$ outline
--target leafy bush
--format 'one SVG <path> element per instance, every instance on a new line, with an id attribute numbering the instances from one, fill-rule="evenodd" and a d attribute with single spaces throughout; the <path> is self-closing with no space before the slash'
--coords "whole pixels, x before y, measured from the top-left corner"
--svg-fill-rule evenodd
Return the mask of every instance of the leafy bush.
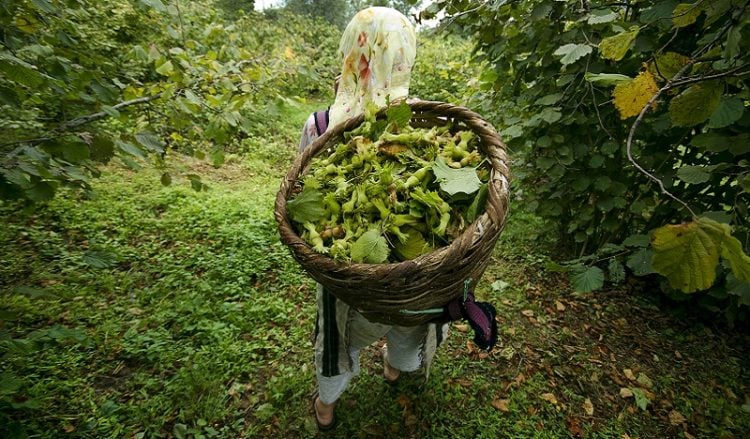
<path id="1" fill-rule="evenodd" d="M 606 279 L 615 283 L 623 278 L 623 262 L 636 274 L 660 273 L 668 278 L 671 287 L 688 293 L 709 288 L 716 278 L 727 280 L 729 314 L 736 313 L 738 306 L 750 305 L 750 259 L 742 251 L 748 244 L 750 189 L 750 150 L 747 135 L 750 113 L 744 109 L 750 96 L 747 82 L 750 10 L 745 0 L 725 0 L 679 4 L 671 0 L 626 3 L 530 0 L 522 2 L 489 2 L 478 6 L 441 1 L 427 10 L 427 14 L 443 8 L 458 30 L 475 36 L 481 57 L 492 66 L 483 73 L 488 98 L 483 110 L 493 113 L 511 147 L 522 152 L 513 172 L 522 183 L 524 204 L 557 224 L 562 250 L 570 257 L 599 254 L 602 258 L 579 259 L 565 267 L 579 290 L 599 289 Z M 671 257 L 664 247 L 680 249 L 686 257 Z M 676 229 L 664 225 L 688 220 Z M 724 225 L 707 226 L 711 218 Z M 621 251 L 612 252 L 612 245 L 623 245 Z M 718 265 L 720 253 L 727 267 Z M 730 225 L 739 241 L 729 235 Z M 647 242 L 652 232 L 656 244 Z M 739 280 L 734 284 L 726 271 Z"/>
<path id="2" fill-rule="evenodd" d="M 225 148 L 240 144 L 242 139 L 268 130 L 275 108 L 292 97 L 329 89 L 333 81 L 332 61 L 340 34 L 332 25 L 282 12 L 267 16 L 254 12 L 239 15 L 226 13 L 211 0 L 187 2 L 152 0 L 131 1 L 121 0 L 105 3 L 8 0 L 0 11 L 0 22 L 5 30 L 5 44 L 0 50 L 0 124 L 6 134 L 0 146 L 0 198 L 24 198 L 34 201 L 49 200 L 62 184 L 88 189 L 90 177 L 98 175 L 99 165 L 115 157 L 136 170 L 137 160 L 154 157 L 158 166 L 170 149 L 201 157 L 208 155 L 216 165 L 223 163 Z M 172 179 L 166 174 L 162 180 L 167 185 Z M 193 187 L 202 188 L 199 177 Z"/>
<path id="3" fill-rule="evenodd" d="M 471 98 L 476 95 L 479 87 L 479 78 L 483 65 L 472 60 L 472 41 L 460 37 L 432 31 L 426 31 L 418 33 L 418 49 L 409 92 L 414 96 L 427 100 L 443 101 L 463 105 L 472 105 Z"/>

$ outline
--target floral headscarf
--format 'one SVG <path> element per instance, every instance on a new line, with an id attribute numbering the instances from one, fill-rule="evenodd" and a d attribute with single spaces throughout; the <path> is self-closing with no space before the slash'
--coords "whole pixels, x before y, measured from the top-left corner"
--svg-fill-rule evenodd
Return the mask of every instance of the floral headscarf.
<path id="1" fill-rule="evenodd" d="M 343 67 L 335 100 L 330 109 L 330 125 L 332 126 L 363 113 L 366 104 L 371 101 L 379 107 L 385 106 L 387 95 L 392 100 L 408 96 L 411 71 L 416 53 L 416 36 L 412 25 L 404 15 L 394 9 L 382 7 L 372 7 L 358 12 L 349 23 L 342 36 L 339 52 L 343 60 Z"/>

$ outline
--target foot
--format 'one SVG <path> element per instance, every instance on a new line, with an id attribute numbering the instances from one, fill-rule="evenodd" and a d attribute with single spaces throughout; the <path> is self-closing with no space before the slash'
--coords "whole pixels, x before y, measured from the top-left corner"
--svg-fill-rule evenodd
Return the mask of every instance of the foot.
<path id="1" fill-rule="evenodd" d="M 389 364 L 388 359 L 387 350 L 387 346 L 384 345 L 382 349 L 383 367 L 384 369 L 383 374 L 385 379 L 390 383 L 395 383 L 400 376 L 400 370 L 393 367 Z"/>
<path id="2" fill-rule="evenodd" d="M 321 401 L 319 397 L 316 397 L 314 404 L 314 409 L 318 426 L 322 430 L 326 430 L 332 428 L 334 421 L 334 411 L 335 403 L 331 404 L 326 404 Z"/>

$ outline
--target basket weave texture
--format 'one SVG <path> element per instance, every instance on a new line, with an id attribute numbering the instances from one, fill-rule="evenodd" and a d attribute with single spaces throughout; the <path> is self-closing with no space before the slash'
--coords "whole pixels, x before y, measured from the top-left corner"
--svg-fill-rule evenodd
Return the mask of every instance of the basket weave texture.
<path id="1" fill-rule="evenodd" d="M 485 270 L 498 237 L 503 227 L 508 210 L 510 177 L 506 147 L 494 128 L 477 114 L 469 109 L 447 103 L 417 100 L 408 102 L 413 112 L 411 125 L 417 127 L 429 127 L 452 122 L 455 128 L 472 130 L 479 138 L 481 151 L 491 164 L 491 174 L 485 211 L 461 235 L 446 246 L 412 260 L 397 263 L 363 264 L 339 262 L 316 252 L 298 236 L 291 223 L 286 210 L 287 201 L 299 186 L 299 178 L 317 154 L 343 141 L 343 133 L 359 126 L 364 120 L 364 116 L 350 119 L 329 129 L 297 157 L 281 184 L 275 203 L 275 214 L 282 242 L 290 248 L 293 256 L 312 277 L 338 298 L 357 310 L 370 321 L 392 325 L 415 326 L 433 320 L 437 314 L 422 311 L 442 307 L 465 292 L 465 280 L 470 279 L 472 289 Z"/>

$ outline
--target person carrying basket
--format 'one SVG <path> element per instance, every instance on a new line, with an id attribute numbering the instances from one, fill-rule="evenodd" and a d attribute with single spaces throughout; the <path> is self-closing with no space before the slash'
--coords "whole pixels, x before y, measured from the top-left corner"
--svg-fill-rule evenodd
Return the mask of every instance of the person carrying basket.
<path id="1" fill-rule="evenodd" d="M 490 148 L 494 174 L 488 199 L 492 209 L 471 225 L 461 238 L 462 243 L 443 253 L 435 252 L 421 260 L 428 265 L 443 257 L 440 267 L 452 267 L 452 271 L 435 276 L 432 269 L 422 272 L 419 264 L 405 263 L 398 284 L 385 289 L 381 281 L 377 289 L 379 293 L 387 293 L 389 303 L 405 284 L 407 271 L 416 278 L 408 294 L 419 293 L 408 300 L 417 309 L 404 309 L 399 305 L 399 317 L 373 310 L 384 301 L 382 297 L 359 311 L 354 307 L 363 306 L 359 299 L 352 301 L 351 295 L 374 298 L 359 290 L 340 285 L 333 291 L 319 283 L 317 291 L 317 315 L 315 331 L 315 361 L 318 390 L 312 402 L 318 428 L 323 432 L 336 426 L 335 404 L 359 369 L 360 350 L 385 338 L 382 354 L 385 380 L 394 384 L 402 372 L 424 370 L 426 376 L 437 348 L 447 337 L 448 321 L 466 318 L 475 332 L 474 342 L 482 349 L 490 350 L 497 340 L 497 327 L 494 308 L 489 303 L 475 302 L 471 291 L 473 283 L 481 275 L 502 226 L 507 208 L 508 171 L 502 141 L 492 127 L 470 110 L 441 103 L 423 101 L 410 104 L 416 112 L 423 108 L 439 108 L 446 113 L 465 120 Z M 339 50 L 343 60 L 342 74 L 338 77 L 334 103 L 328 110 L 312 113 L 304 126 L 299 148 L 302 154 L 288 174 L 277 197 L 277 218 L 284 243 L 294 246 L 295 257 L 300 261 L 298 252 L 307 253 L 309 249 L 299 248 L 299 239 L 291 232 L 284 214 L 285 199 L 290 189 L 289 185 L 310 155 L 306 147 L 320 148 L 316 140 L 332 126 L 334 133 L 361 120 L 366 107 L 385 107 L 387 103 L 404 99 L 408 96 L 411 73 L 416 53 L 416 37 L 413 27 L 402 14 L 390 8 L 372 7 L 357 13 L 343 33 Z M 437 308 L 416 304 L 427 295 Z M 423 293 L 414 290 L 413 285 L 420 285 L 425 289 Z M 407 318 L 403 313 L 415 314 Z"/>

